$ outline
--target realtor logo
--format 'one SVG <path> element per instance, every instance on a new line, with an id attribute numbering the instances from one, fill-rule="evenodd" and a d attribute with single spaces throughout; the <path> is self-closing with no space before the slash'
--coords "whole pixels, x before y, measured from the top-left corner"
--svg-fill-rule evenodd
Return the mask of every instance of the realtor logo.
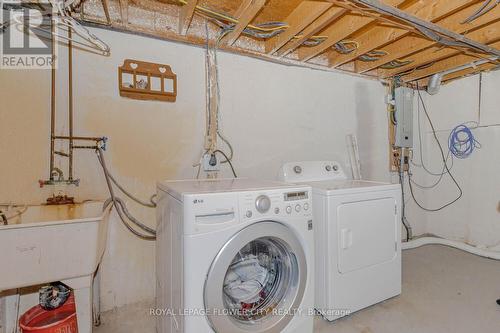
<path id="1" fill-rule="evenodd" d="M 44 0 L 33 2 L 28 2 L 17 0 L 0 0 L 1 33 L 1 39 L 0 52 L 1 56 L 0 69 L 48 69 L 52 68 L 52 62 L 57 59 L 56 53 L 52 58 L 52 41 L 57 42 L 57 21 L 54 25 L 54 33 L 52 33 L 52 17 L 57 18 L 57 14 L 52 5 L 49 1 Z"/>

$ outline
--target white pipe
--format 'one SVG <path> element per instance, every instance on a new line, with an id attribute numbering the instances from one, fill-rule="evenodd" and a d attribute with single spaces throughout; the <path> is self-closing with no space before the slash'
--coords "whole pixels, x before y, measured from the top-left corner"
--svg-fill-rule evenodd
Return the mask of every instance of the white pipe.
<path id="1" fill-rule="evenodd" d="M 411 241 L 402 243 L 402 249 L 405 250 L 414 249 L 422 246 L 429 245 L 442 245 L 452 247 L 475 255 L 496 260 L 500 260 L 500 252 L 483 249 L 473 246 L 457 241 L 449 240 L 437 237 L 421 237 Z"/>

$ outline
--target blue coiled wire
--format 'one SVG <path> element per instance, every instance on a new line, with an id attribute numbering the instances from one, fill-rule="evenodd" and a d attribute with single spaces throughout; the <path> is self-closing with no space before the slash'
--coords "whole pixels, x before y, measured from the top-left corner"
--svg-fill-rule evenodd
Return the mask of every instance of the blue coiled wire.
<path id="1" fill-rule="evenodd" d="M 468 126 L 464 124 L 460 124 L 453 129 L 450 134 L 448 142 L 449 144 L 449 151 L 456 157 L 462 159 L 468 158 L 473 152 L 477 148 L 481 148 L 481 144 L 476 140 L 471 130 Z"/>

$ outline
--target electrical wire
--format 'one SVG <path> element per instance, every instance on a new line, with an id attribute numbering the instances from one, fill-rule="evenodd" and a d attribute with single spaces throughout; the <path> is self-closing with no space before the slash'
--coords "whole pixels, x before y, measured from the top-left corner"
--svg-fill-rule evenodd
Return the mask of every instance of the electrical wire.
<path id="1" fill-rule="evenodd" d="M 417 83 L 417 90 L 418 96 L 421 102 L 426 116 L 432 131 L 435 140 L 438 146 L 443 164 L 447 172 L 459 191 L 459 193 L 457 197 L 451 201 L 437 208 L 429 208 L 422 205 L 415 197 L 411 179 L 411 172 L 408 172 L 408 182 L 410 190 L 411 195 L 414 201 L 418 207 L 426 211 L 433 212 L 439 211 L 455 203 L 462 197 L 463 193 L 462 189 L 448 167 L 447 162 L 445 155 L 444 150 L 437 136 L 435 128 L 433 123 L 428 113 L 419 88 Z"/>
<path id="2" fill-rule="evenodd" d="M 239 21 L 235 18 L 229 15 L 215 11 L 199 5 L 195 5 L 195 9 L 198 13 L 203 15 L 203 16 L 228 22 L 236 25 Z M 283 23 L 282 26 L 267 25 L 268 23 L 260 24 L 255 25 L 249 24 L 246 28 L 256 31 L 267 32 L 272 32 L 278 30 L 283 30 L 289 27 L 288 25 Z M 183 5 L 187 5 L 187 0 L 176 0 Z M 276 23 L 274 22 L 268 22 L 271 23 Z"/>
<path id="3" fill-rule="evenodd" d="M 416 164 L 413 160 L 413 155 L 412 158 L 411 163 L 415 166 L 423 168 L 425 172 L 433 176 L 437 176 L 439 177 L 437 181 L 430 185 L 421 185 L 416 182 L 412 179 L 411 180 L 414 185 L 422 189 L 430 189 L 435 187 L 439 184 L 443 177 L 447 172 L 445 166 L 443 165 L 442 169 L 439 173 L 431 171 L 426 165 L 423 158 L 422 132 L 420 116 L 421 114 L 421 110 L 420 108 L 421 102 L 419 98 L 417 101 L 417 116 L 418 132 L 419 150 L 419 154 L 420 164 Z M 451 166 L 449 167 L 450 171 L 453 167 L 453 159 L 449 151 L 448 152 L 446 158 L 447 163 L 451 157 Z"/>
<path id="4" fill-rule="evenodd" d="M 207 91 L 206 100 L 206 121 L 207 125 L 206 130 L 206 135 L 209 135 L 210 129 L 210 125 L 212 122 L 210 109 L 213 105 L 212 99 L 213 93 L 212 89 L 215 89 L 215 111 L 216 117 L 215 122 L 216 130 L 216 134 L 227 147 L 229 150 L 229 156 L 220 149 L 216 149 L 216 147 L 210 147 L 209 149 L 205 149 L 198 163 L 197 163 L 192 166 L 197 168 L 196 178 L 198 179 L 200 175 L 203 156 L 209 153 L 215 154 L 217 152 L 221 154 L 225 157 L 225 160 L 221 161 L 221 164 L 228 163 L 230 166 L 234 176 L 237 177 L 233 166 L 231 162 L 234 156 L 234 150 L 230 142 L 221 131 L 221 115 L 219 107 L 220 103 L 219 71 L 217 53 L 218 47 L 223 37 L 231 31 L 231 27 L 222 28 L 219 32 L 218 36 L 212 48 L 210 47 L 209 40 L 209 35 L 207 22 L 205 22 L 206 38 L 206 59 L 205 68 L 207 73 L 206 78 Z M 211 64 L 210 57 L 210 51 L 213 55 L 213 64 Z"/>
<path id="5" fill-rule="evenodd" d="M 382 57 L 388 55 L 389 53 L 383 50 L 373 50 L 369 52 L 368 52 L 365 54 L 361 55 L 358 59 L 365 62 L 371 62 L 380 60 Z"/>
<path id="6" fill-rule="evenodd" d="M 408 241 L 412 239 L 412 228 L 406 216 L 406 203 L 405 199 L 404 182 L 404 171 L 402 167 L 402 163 L 400 161 L 398 167 L 399 180 L 401 187 L 401 221 L 403 226 L 404 226 L 406 233 L 406 241 Z M 404 155 L 403 153 L 402 156 Z"/>
<path id="7" fill-rule="evenodd" d="M 127 229 L 131 232 L 138 237 L 143 239 L 152 241 L 156 239 L 156 231 L 148 227 L 141 223 L 136 219 L 131 216 L 122 200 L 116 197 L 114 191 L 108 169 L 107 168 L 103 152 L 101 148 L 97 148 L 96 152 L 98 160 L 103 170 L 106 182 L 110 195 L 110 199 L 108 199 L 113 205 L 120 219 Z M 147 233 L 144 234 L 136 230 L 128 223 L 126 218 L 124 215 L 128 217 L 130 221 Z"/>
<path id="8" fill-rule="evenodd" d="M 226 160 L 229 164 L 232 171 L 234 177 L 237 178 L 238 178 L 234 168 L 230 160 L 224 152 L 218 149 L 213 152 L 215 153 L 219 153 L 223 155 Z"/>
<path id="9" fill-rule="evenodd" d="M 359 48 L 359 43 L 355 41 L 351 40 L 343 40 L 333 45 L 333 48 L 338 52 L 342 54 L 349 54 L 355 51 Z"/>
<path id="10" fill-rule="evenodd" d="M 485 0 L 482 6 L 475 12 L 463 21 L 462 20 L 461 24 L 465 24 L 470 23 L 490 11 L 500 3 L 500 0 Z"/>
<path id="11" fill-rule="evenodd" d="M 407 65 L 413 62 L 413 60 L 406 60 L 406 61 L 398 59 L 396 59 L 380 66 L 380 68 L 385 69 L 394 69 L 402 67 Z"/>

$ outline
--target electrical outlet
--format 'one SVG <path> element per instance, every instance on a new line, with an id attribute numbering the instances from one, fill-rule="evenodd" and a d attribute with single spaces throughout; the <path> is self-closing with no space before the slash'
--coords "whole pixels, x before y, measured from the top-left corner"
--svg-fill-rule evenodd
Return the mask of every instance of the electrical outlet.
<path id="1" fill-rule="evenodd" d="M 220 170 L 220 165 L 219 161 L 216 157 L 215 154 L 211 154 L 207 153 L 203 155 L 203 167 L 205 172 L 209 172 L 218 171 Z"/>

